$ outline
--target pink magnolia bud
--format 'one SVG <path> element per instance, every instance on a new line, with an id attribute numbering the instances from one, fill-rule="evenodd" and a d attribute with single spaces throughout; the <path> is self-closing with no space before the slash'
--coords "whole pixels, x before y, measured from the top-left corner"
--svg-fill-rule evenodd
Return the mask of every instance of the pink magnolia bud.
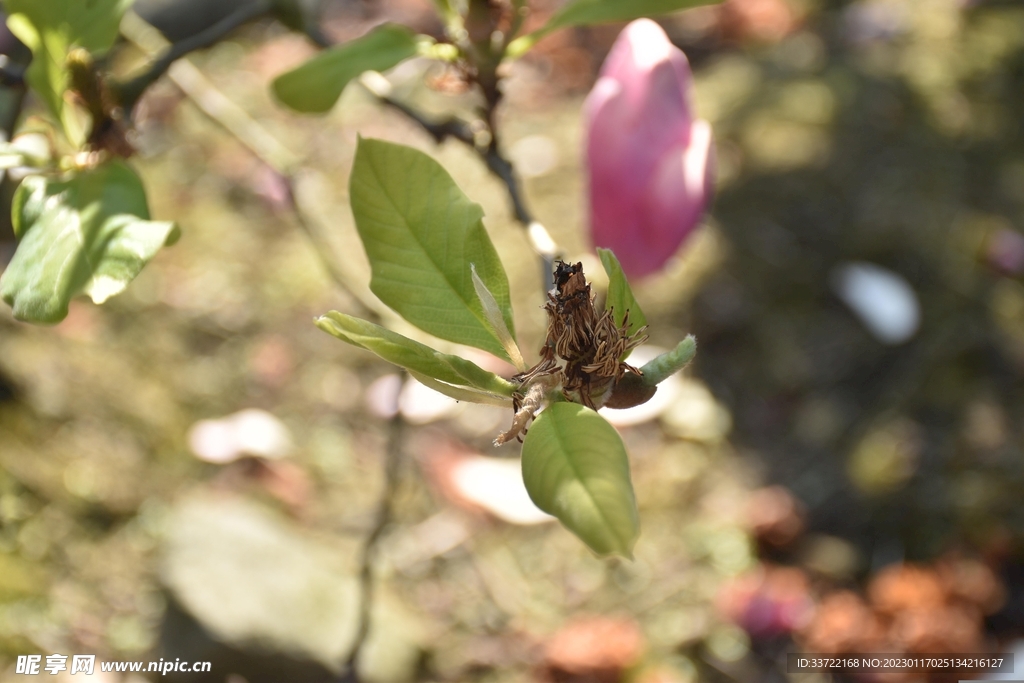
<path id="1" fill-rule="evenodd" d="M 672 44 L 660 26 L 651 20 L 641 19 L 630 23 L 619 35 L 583 108 L 587 126 L 587 158 L 590 177 L 590 226 L 593 245 L 612 249 L 629 277 L 645 276 L 660 270 L 698 224 L 713 191 L 714 161 L 710 123 L 694 119 L 692 100 L 692 77 L 686 56 Z"/>

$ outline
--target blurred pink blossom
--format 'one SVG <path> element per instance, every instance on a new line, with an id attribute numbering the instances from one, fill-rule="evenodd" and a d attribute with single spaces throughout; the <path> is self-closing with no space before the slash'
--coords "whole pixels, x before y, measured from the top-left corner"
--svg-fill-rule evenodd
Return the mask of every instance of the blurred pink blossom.
<path id="1" fill-rule="evenodd" d="M 987 254 L 988 264 L 1005 275 L 1014 276 L 1024 274 L 1024 235 L 1011 229 L 1001 228 L 990 236 L 987 245 Z"/>
<path id="2" fill-rule="evenodd" d="M 628 277 L 642 277 L 660 270 L 698 224 L 713 192 L 714 160 L 710 123 L 695 119 L 692 98 L 692 76 L 686 56 L 672 44 L 660 26 L 651 20 L 641 19 L 630 23 L 619 35 L 583 108 L 587 127 L 587 159 L 590 178 L 590 224 L 593 246 L 613 249 Z"/>

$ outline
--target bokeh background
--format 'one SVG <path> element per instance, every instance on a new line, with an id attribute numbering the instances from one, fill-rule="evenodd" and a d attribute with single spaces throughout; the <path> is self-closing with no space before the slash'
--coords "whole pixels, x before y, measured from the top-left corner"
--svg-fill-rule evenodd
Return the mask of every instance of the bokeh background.
<path id="1" fill-rule="evenodd" d="M 165 80 L 149 90 L 138 114 L 138 161 L 156 218 L 178 220 L 185 237 L 158 256 L 125 293 L 101 307 L 76 300 L 66 321 L 52 328 L 25 326 L 0 309 L 0 680 L 13 680 L 17 654 L 97 654 L 102 660 L 211 660 L 212 675 L 181 674 L 176 681 L 335 681 L 357 635 L 361 548 L 376 519 L 396 396 L 405 421 L 394 509 L 374 564 L 371 627 L 357 670 L 370 681 L 785 681 L 787 651 L 925 653 L 1024 650 L 1024 244 L 1024 4 L 1014 0 L 728 0 L 660 20 L 692 62 L 699 114 L 715 126 L 719 181 L 713 211 L 666 272 L 634 287 L 651 323 L 651 345 L 670 347 L 690 331 L 699 339 L 697 359 L 648 406 L 616 416 L 630 455 L 643 526 L 634 561 L 602 560 L 523 501 L 514 444 L 495 450 L 489 442 L 511 417 L 498 409 L 453 402 L 402 380 L 393 368 L 318 331 L 310 321 L 327 310 L 383 314 L 367 289 L 368 271 L 347 204 L 347 179 L 358 134 L 403 142 L 433 153 L 487 214 L 485 221 L 509 272 L 522 347 L 538 348 L 544 327 L 542 276 L 500 185 L 470 152 L 451 141 L 442 146 L 354 85 L 325 118 L 291 114 L 270 99 L 269 80 L 316 51 L 308 39 L 271 20 L 256 22 L 190 60 L 220 91 L 301 160 L 295 188 L 306 227 L 296 221 L 281 178 Z M 556 32 L 508 71 L 500 120 L 506 151 L 521 172 L 533 211 L 601 289 L 602 276 L 586 240 L 580 106 L 620 25 Z M 346 40 L 387 19 L 436 35 L 441 29 L 427 0 L 328 0 L 320 24 L 333 39 Z M 389 73 L 397 97 L 435 114 L 471 112 L 477 102 L 452 72 L 414 60 Z M 137 10 L 173 37 L 192 33 L 225 3 L 137 0 Z M 122 45 L 112 67 L 130 71 L 142 55 Z M 0 230 L 0 265 L 14 252 L 9 225 Z M 537 23 L 558 7 L 554 0 L 531 1 Z M 140 677 L 97 673 L 94 680 L 138 682 Z"/>

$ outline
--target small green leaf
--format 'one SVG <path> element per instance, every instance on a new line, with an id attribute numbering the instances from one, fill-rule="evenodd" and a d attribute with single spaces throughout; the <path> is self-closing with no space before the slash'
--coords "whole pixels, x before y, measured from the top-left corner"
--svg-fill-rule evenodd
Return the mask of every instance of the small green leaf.
<path id="1" fill-rule="evenodd" d="M 526 371 L 527 367 L 517 344 L 505 323 L 503 314 L 494 297 L 476 272 L 475 264 L 470 263 L 471 274 L 474 287 L 492 331 L 500 341 L 506 353 L 518 371 L 522 373 Z"/>
<path id="2" fill-rule="evenodd" d="M 27 166 L 35 160 L 30 160 L 24 152 L 20 150 L 10 143 L 0 141 L 0 169 L 5 170 L 21 166 Z"/>
<path id="3" fill-rule="evenodd" d="M 499 396 L 469 387 L 451 385 L 431 377 L 410 370 L 409 374 L 422 384 L 440 393 L 456 400 L 491 405 L 506 408 L 510 408 L 513 404 L 511 398 Z"/>
<path id="4" fill-rule="evenodd" d="M 674 349 L 658 356 L 644 365 L 641 369 L 644 384 L 650 386 L 657 385 L 669 376 L 682 369 L 691 361 L 696 352 L 696 340 L 693 335 L 689 335 L 674 348 Z"/>
<path id="5" fill-rule="evenodd" d="M 553 31 L 564 27 L 630 21 L 638 18 L 662 15 L 693 7 L 721 2 L 721 0 L 571 0 L 541 28 L 512 42 L 507 51 L 509 56 L 515 58 L 525 53 L 541 38 Z"/>
<path id="6" fill-rule="evenodd" d="M 72 47 L 81 47 L 94 54 L 103 53 L 111 47 L 116 39 L 121 17 L 134 0 L 5 0 L 4 6 L 8 14 L 8 27 L 33 53 L 33 59 L 25 75 L 26 81 L 44 101 L 58 120 L 62 123 L 69 138 L 76 145 L 81 143 L 80 124 L 73 119 L 65 104 L 64 93 L 70 82 L 65 60 Z"/>
<path id="7" fill-rule="evenodd" d="M 425 345 L 370 322 L 335 311 L 332 311 L 316 320 L 317 327 L 350 344 L 367 350 L 390 362 L 407 369 L 418 377 L 423 376 L 457 387 L 468 387 L 488 395 L 492 398 L 506 399 L 511 396 L 515 388 L 512 383 L 460 357 L 439 352 Z M 456 398 L 460 400 L 472 400 L 466 394 Z M 481 396 L 476 402 L 494 402 L 484 400 Z"/>
<path id="8" fill-rule="evenodd" d="M 121 292 L 161 247 L 178 239 L 178 229 L 173 223 L 150 221 L 144 189 L 140 179 L 130 167 L 118 161 L 59 180 L 38 176 L 28 176 L 18 189 L 12 203 L 12 219 L 19 242 L 15 255 L 0 279 L 0 296 L 12 306 L 15 318 L 35 323 L 57 323 L 66 316 L 70 299 L 81 292 L 87 294 L 98 304 Z"/>
<path id="9" fill-rule="evenodd" d="M 273 92 L 281 102 L 298 111 L 306 113 L 321 113 L 329 111 L 337 101 L 348 82 L 366 71 L 384 71 L 417 54 L 421 39 L 404 27 L 385 23 L 361 37 L 322 52 L 297 68 L 278 77 L 272 83 Z"/>
<path id="10" fill-rule="evenodd" d="M 598 247 L 597 251 L 605 271 L 609 278 L 609 285 L 606 303 L 606 308 L 613 308 L 613 317 L 617 326 L 621 326 L 628 310 L 628 325 L 627 332 L 630 336 L 648 323 L 639 305 L 633 295 L 619 262 L 611 250 Z"/>
<path id="11" fill-rule="evenodd" d="M 639 533 L 639 516 L 633 491 L 627 455 L 621 439 L 613 427 L 595 411 L 579 404 L 559 402 L 548 406 L 536 419 L 528 431 L 522 450 L 522 462 L 524 482 L 532 500 L 541 509 L 555 516 L 594 551 L 600 555 L 617 554 L 630 558 Z"/>
<path id="12" fill-rule="evenodd" d="M 359 139 L 350 182 L 350 201 L 356 225 L 372 268 L 371 290 L 385 303 L 412 324 L 437 337 L 483 349 L 503 358 L 508 358 L 500 339 L 491 327 L 472 280 L 471 263 L 475 265 L 480 278 L 494 298 L 514 339 L 514 330 L 507 277 L 482 222 L 483 210 L 465 196 L 442 166 L 427 155 L 409 147 L 371 139 Z"/>

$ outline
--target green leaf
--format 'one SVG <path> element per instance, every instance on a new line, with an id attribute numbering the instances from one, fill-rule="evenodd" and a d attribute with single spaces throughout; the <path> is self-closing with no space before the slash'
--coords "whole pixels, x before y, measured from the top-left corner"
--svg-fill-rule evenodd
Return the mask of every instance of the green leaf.
<path id="1" fill-rule="evenodd" d="M 630 21 L 638 18 L 662 15 L 693 7 L 721 2 L 721 0 L 571 0 L 541 28 L 512 42 L 506 53 L 511 57 L 518 57 L 525 53 L 541 38 L 553 31 L 564 27 Z"/>
<path id="2" fill-rule="evenodd" d="M 595 552 L 601 555 L 616 554 L 631 558 L 633 547 L 639 535 L 639 516 L 631 482 L 628 458 L 622 441 L 615 429 L 595 411 L 579 404 L 560 402 L 548 406 L 536 419 L 528 431 L 522 450 L 522 462 L 524 482 L 532 500 L 541 509 L 555 516 Z"/>
<path id="3" fill-rule="evenodd" d="M 674 348 L 674 349 L 658 356 L 644 365 L 641 369 L 644 384 L 650 386 L 657 385 L 669 376 L 682 369 L 691 361 L 696 352 L 696 340 L 693 335 L 689 335 Z"/>
<path id="4" fill-rule="evenodd" d="M 126 10 L 133 4 L 134 0 L 4 0 L 4 6 L 9 16 L 22 15 L 42 33 L 57 31 L 63 33 L 73 45 L 84 48 L 91 53 L 102 53 L 109 49 L 117 39 L 120 22 Z"/>
<path id="5" fill-rule="evenodd" d="M 0 141 L 0 169 L 5 170 L 21 166 L 27 166 L 35 160 L 30 160 L 25 152 L 17 148 L 11 143 Z"/>
<path id="6" fill-rule="evenodd" d="M 385 303 L 412 324 L 437 337 L 483 349 L 503 358 L 508 358 L 500 339 L 492 329 L 472 281 L 471 264 L 475 264 L 478 274 L 494 298 L 514 339 L 508 279 L 483 225 L 481 207 L 468 199 L 442 167 L 426 154 L 406 146 L 370 139 L 359 139 L 350 182 L 350 201 L 356 224 L 372 268 L 371 290 Z"/>
<path id="7" fill-rule="evenodd" d="M 272 84 L 273 92 L 282 103 L 298 111 L 306 113 L 321 113 L 329 111 L 337 101 L 348 82 L 366 71 L 384 71 L 417 54 L 421 39 L 404 27 L 385 23 L 361 37 L 336 47 L 325 50 L 299 67 L 276 78 Z"/>
<path id="8" fill-rule="evenodd" d="M 44 101 L 54 115 L 63 125 L 66 133 L 73 144 L 81 144 L 81 126 L 72 116 L 65 104 L 64 93 L 70 82 L 65 60 L 72 47 L 81 47 L 94 54 L 103 53 L 111 47 L 116 39 L 121 17 L 134 0 L 5 0 L 4 6 L 8 14 L 8 28 L 33 51 L 33 59 L 25 75 L 26 81 Z"/>
<path id="9" fill-rule="evenodd" d="M 460 357 L 439 352 L 425 345 L 373 323 L 335 311 L 332 311 L 316 320 L 317 327 L 350 344 L 367 350 L 390 362 L 407 369 L 412 373 L 434 379 L 449 385 L 473 388 L 494 397 L 506 399 L 511 396 L 515 388 L 512 383 Z M 463 394 L 458 400 L 474 400 Z"/>
<path id="10" fill-rule="evenodd" d="M 59 180 L 38 176 L 28 176 L 16 192 L 12 205 L 14 230 L 19 242 L 15 255 L 0 279 L 0 296 L 12 306 L 15 318 L 35 323 L 57 323 L 66 316 L 70 299 L 81 292 L 87 294 L 98 304 L 121 292 L 161 247 L 178 239 L 178 229 L 172 222 L 150 222 L 144 189 L 140 179 L 130 167 L 118 161 Z"/>
<path id="11" fill-rule="evenodd" d="M 472 281 L 479 300 L 483 308 L 488 323 L 492 332 L 499 340 L 507 355 L 520 373 L 526 372 L 527 367 L 518 346 L 505 322 L 503 313 L 492 294 L 476 272 L 475 264 L 470 264 Z"/>
<path id="12" fill-rule="evenodd" d="M 630 288 L 619 262 L 611 250 L 598 247 L 597 251 L 605 271 L 609 278 L 609 285 L 606 303 L 606 308 L 612 308 L 614 321 L 620 327 L 629 312 L 627 333 L 631 335 L 648 323 Z"/>
<path id="13" fill-rule="evenodd" d="M 509 408 L 513 405 L 511 398 L 499 396 L 469 387 L 451 385 L 431 377 L 409 370 L 410 375 L 429 388 L 458 401 L 462 401 L 492 405 L 500 407 Z"/>

